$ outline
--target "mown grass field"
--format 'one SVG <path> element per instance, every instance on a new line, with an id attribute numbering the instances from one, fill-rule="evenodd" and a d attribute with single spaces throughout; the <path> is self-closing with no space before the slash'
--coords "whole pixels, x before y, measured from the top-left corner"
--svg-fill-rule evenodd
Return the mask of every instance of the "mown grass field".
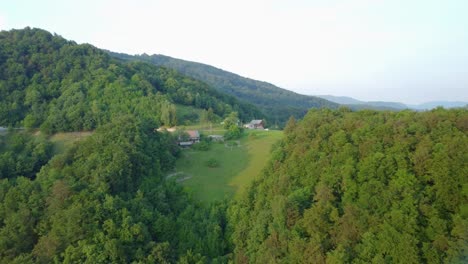
<path id="1" fill-rule="evenodd" d="M 242 139 L 238 141 L 239 145 L 230 147 L 223 143 L 212 143 L 211 148 L 207 151 L 201 151 L 190 149 L 183 150 L 182 156 L 176 163 L 175 171 L 169 174 L 169 177 L 175 179 L 186 187 L 188 191 L 203 202 L 207 203 L 225 198 L 231 198 L 234 194 L 242 192 L 248 185 L 262 170 L 269 158 L 270 149 L 274 143 L 280 139 L 282 135 L 282 131 L 246 131 L 246 135 Z M 206 162 L 212 158 L 218 162 L 219 166 L 211 169 Z"/>
<path id="2" fill-rule="evenodd" d="M 255 177 L 259 175 L 264 167 L 268 161 L 270 157 L 270 152 L 272 145 L 278 141 L 282 137 L 283 133 L 282 131 L 249 131 L 249 134 L 255 133 L 253 135 L 249 136 L 245 139 L 245 145 L 247 149 L 248 157 L 248 163 L 246 167 L 241 171 L 231 180 L 230 185 L 236 188 L 237 192 L 235 193 L 240 194 L 246 188 Z"/>

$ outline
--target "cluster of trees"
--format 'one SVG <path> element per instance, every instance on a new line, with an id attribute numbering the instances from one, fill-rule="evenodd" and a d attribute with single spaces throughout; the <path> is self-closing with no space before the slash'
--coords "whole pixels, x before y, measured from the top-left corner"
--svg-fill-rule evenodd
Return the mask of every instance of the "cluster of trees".
<path id="1" fill-rule="evenodd" d="M 155 126 L 160 124 L 173 125 L 177 122 L 175 104 L 192 106 L 197 108 L 210 109 L 219 117 L 236 110 L 242 118 L 247 120 L 261 114 L 254 106 L 240 102 L 233 97 L 220 93 L 202 82 L 183 76 L 172 70 L 140 62 L 125 63 L 112 58 L 106 53 L 88 44 L 80 45 L 39 29 L 26 28 L 22 30 L 0 31 L 0 125 L 8 126 L 40 127 L 45 132 L 88 130 L 94 129 L 121 115 L 131 114 L 153 122 Z"/>
<path id="2" fill-rule="evenodd" d="M 153 127 L 130 115 L 119 118 L 108 124 L 102 126 L 91 136 L 60 155 L 54 157 L 32 178 L 12 175 L 8 178 L 0 180 L 0 263 L 49 263 L 53 262 L 76 263 L 185 263 L 224 262 L 223 257 L 229 252 L 225 237 L 226 221 L 224 212 L 226 205 L 221 203 L 208 207 L 202 207 L 192 200 L 175 181 L 165 181 L 162 172 L 173 166 L 179 151 L 169 133 L 155 133 Z"/>
<path id="3" fill-rule="evenodd" d="M 241 199 L 229 208 L 229 219 L 233 230 L 232 239 L 236 263 L 468 263 L 468 136 L 468 110 L 437 110 L 421 113 L 403 111 L 398 113 L 369 111 L 351 112 L 345 108 L 337 111 L 323 110 L 309 112 L 301 122 L 291 119 L 285 129 L 285 137 L 274 149 L 271 160 L 260 179 L 256 180 Z"/>
<path id="4" fill-rule="evenodd" d="M 35 137 L 23 132 L 14 133 L 11 131 L 6 135 L 0 136 L 0 179 L 11 178 L 22 176 L 29 178 L 34 178 L 35 174 L 39 171 L 41 167 L 47 163 L 53 155 L 52 150 L 52 145 L 46 138 L 41 136 Z"/>
<path id="5" fill-rule="evenodd" d="M 223 123 L 224 122 L 223 126 L 226 131 L 224 135 L 224 138 L 228 140 L 235 139 L 239 139 L 242 135 L 243 131 L 243 127 L 241 127 L 241 122 L 238 116 L 237 112 L 232 112 L 224 119 Z"/>
<path id="6" fill-rule="evenodd" d="M 257 106 L 262 111 L 262 115 L 257 115 L 253 119 L 266 119 L 273 125 L 283 126 L 291 115 L 297 118 L 302 118 L 310 108 L 337 108 L 338 104 L 326 100 L 318 97 L 298 94 L 275 86 L 271 84 L 246 78 L 240 76 L 208 65 L 177 59 L 162 55 L 137 55 L 133 56 L 125 54 L 108 52 L 114 57 L 129 61 L 143 61 L 151 63 L 155 65 L 174 69 L 183 74 L 204 82 L 222 92 L 234 96 L 239 99 Z"/>

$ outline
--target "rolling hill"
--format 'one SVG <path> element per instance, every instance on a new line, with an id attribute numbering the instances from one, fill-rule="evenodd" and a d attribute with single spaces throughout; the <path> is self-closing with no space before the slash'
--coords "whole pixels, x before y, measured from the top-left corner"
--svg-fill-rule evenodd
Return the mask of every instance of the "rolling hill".
<path id="1" fill-rule="evenodd" d="M 284 124 L 291 115 L 301 119 L 310 108 L 338 108 L 338 104 L 313 96 L 304 95 L 280 88 L 272 84 L 243 77 L 233 73 L 208 65 L 200 63 L 187 61 L 162 55 L 132 55 L 110 52 L 109 50 L 109 54 L 114 57 L 129 61 L 143 61 L 151 63 L 155 65 L 174 69 L 183 74 L 204 82 L 221 92 L 234 96 L 239 99 L 253 104 L 259 107 L 270 122 Z"/>

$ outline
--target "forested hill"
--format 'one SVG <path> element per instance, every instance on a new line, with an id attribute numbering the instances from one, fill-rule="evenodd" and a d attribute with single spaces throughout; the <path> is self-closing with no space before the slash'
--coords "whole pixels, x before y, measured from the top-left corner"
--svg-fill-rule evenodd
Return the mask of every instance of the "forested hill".
<path id="1" fill-rule="evenodd" d="M 171 68 L 206 83 L 222 92 L 232 95 L 240 99 L 258 106 L 268 118 L 272 122 L 285 123 L 291 115 L 301 119 L 310 108 L 337 108 L 338 104 L 317 97 L 298 94 L 294 92 L 283 89 L 266 82 L 258 81 L 242 77 L 236 74 L 229 72 L 204 64 L 177 59 L 162 55 L 137 55 L 133 56 L 125 54 L 109 52 L 112 56 L 125 60 L 135 61 L 136 60 L 149 62 L 155 65 Z"/>
<path id="2" fill-rule="evenodd" d="M 156 125 L 161 124 L 173 125 L 176 121 L 174 117 L 174 104 L 181 104 L 207 109 L 212 108 L 217 115 L 222 116 L 236 110 L 244 121 L 263 115 L 254 105 L 241 102 L 232 96 L 226 95 L 197 80 L 179 74 L 173 70 L 159 67 L 143 62 L 121 63 L 104 52 L 88 44 L 79 45 L 43 30 L 27 28 L 20 30 L 0 31 L 0 126 L 40 127 L 44 132 L 83 130 L 90 130 L 108 122 L 117 116 L 124 114 L 133 114 Z"/>
<path id="3" fill-rule="evenodd" d="M 339 111 L 321 110 L 309 112 L 301 122 L 289 121 L 285 131 L 285 137 L 272 152 L 271 161 L 260 178 L 254 182 L 243 198 L 230 208 L 230 221 L 234 230 L 233 237 L 236 263 L 468 263 L 468 113 L 467 109 L 451 110 L 438 109 L 422 113 L 408 111 L 392 112 L 360 111 L 356 112 L 340 109 Z"/>

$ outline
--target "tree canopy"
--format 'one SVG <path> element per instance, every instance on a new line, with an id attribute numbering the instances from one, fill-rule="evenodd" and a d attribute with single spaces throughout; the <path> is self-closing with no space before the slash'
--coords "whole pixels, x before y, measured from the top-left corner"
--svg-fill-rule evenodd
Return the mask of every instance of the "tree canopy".
<path id="1" fill-rule="evenodd" d="M 262 176 L 252 184 L 243 197 L 230 208 L 230 221 L 236 263 L 466 263 L 468 259 L 468 136 L 468 112 L 464 109 L 447 111 L 443 109 L 420 113 L 404 111 L 398 113 L 369 111 L 351 112 L 345 108 L 337 111 L 323 110 L 309 112 L 302 121 L 289 120 L 285 136 L 272 152 L 272 157 Z"/>
<path id="2" fill-rule="evenodd" d="M 162 173 L 172 167 L 179 150 L 170 134 L 154 132 L 153 128 L 131 116 L 123 116 L 99 128 L 93 135 L 73 147 L 65 153 L 54 157 L 32 178 L 11 175 L 8 179 L 0 180 L 0 263 L 48 263 L 53 262 L 76 263 L 170 263 L 194 260 L 200 261 L 221 259 L 228 252 L 224 237 L 225 221 L 223 203 L 216 204 L 208 208 L 195 203 L 182 188 L 173 181 L 166 181 Z"/>

